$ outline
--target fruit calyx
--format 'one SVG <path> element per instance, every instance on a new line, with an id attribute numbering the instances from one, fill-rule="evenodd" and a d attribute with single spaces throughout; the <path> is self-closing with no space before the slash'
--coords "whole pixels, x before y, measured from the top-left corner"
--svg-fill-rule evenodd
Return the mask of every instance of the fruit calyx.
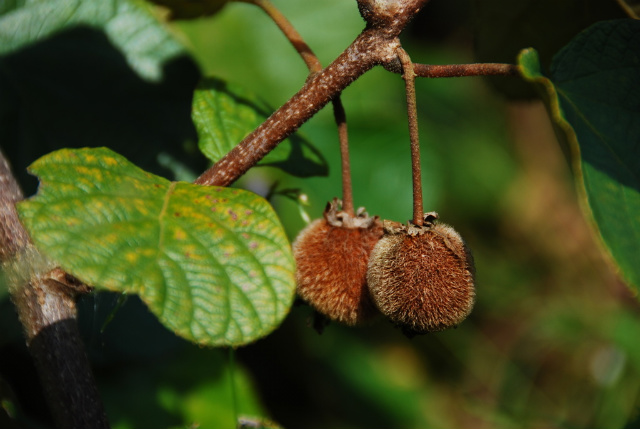
<path id="1" fill-rule="evenodd" d="M 434 211 L 424 214 L 424 221 L 423 225 L 417 225 L 411 221 L 409 221 L 405 224 L 395 221 L 383 220 L 383 226 L 385 234 L 391 235 L 394 234 L 404 234 L 414 236 L 422 235 L 428 231 L 433 231 L 436 224 L 436 221 L 439 217 L 438 213 Z"/>
<path id="2" fill-rule="evenodd" d="M 442 238 L 446 247 L 453 251 L 459 258 L 463 259 L 468 257 L 467 253 L 462 251 L 459 245 L 455 245 L 451 243 L 450 238 L 459 236 L 455 230 L 448 225 L 438 222 L 439 216 L 437 212 L 433 211 L 424 214 L 423 225 L 417 225 L 410 221 L 405 224 L 398 222 L 386 220 L 382 220 L 384 235 L 398 235 L 400 234 L 415 237 L 423 235 L 428 232 L 436 234 Z"/>
<path id="3" fill-rule="evenodd" d="M 377 216 L 370 217 L 363 206 L 358 209 L 354 215 L 342 210 L 342 201 L 335 197 L 332 201 L 328 202 L 323 215 L 328 224 L 334 227 L 353 228 L 370 228 L 378 221 L 379 217 Z"/>

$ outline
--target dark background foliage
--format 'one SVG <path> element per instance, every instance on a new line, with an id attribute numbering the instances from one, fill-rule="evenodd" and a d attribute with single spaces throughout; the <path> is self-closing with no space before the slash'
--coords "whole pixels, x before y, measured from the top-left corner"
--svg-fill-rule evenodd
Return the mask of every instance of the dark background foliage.
<path id="1" fill-rule="evenodd" d="M 606 261 L 590 225 L 582 217 L 569 168 L 541 104 L 532 98 L 532 90 L 513 79 L 501 78 L 500 90 L 510 91 L 508 99 L 485 79 L 419 80 L 417 83 L 426 210 L 435 210 L 464 236 L 476 256 L 478 299 L 473 315 L 455 330 L 408 339 L 383 319 L 368 327 L 351 328 L 330 324 L 321 335 L 311 328 L 313 314 L 307 305 L 295 305 L 281 327 L 270 336 L 237 350 L 205 350 L 189 344 L 164 329 L 134 296 L 123 301 L 116 294 L 100 293 L 84 298 L 79 319 L 113 428 L 171 428 L 200 422 L 202 427 L 234 427 L 235 414 L 272 419 L 287 428 L 406 428 L 635 427 L 640 383 L 639 311 L 637 302 Z M 195 132 L 189 118 L 191 92 L 198 81 L 197 64 L 202 75 L 219 77 L 249 88 L 277 107 L 303 84 L 307 71 L 286 41 L 256 7 L 233 3 L 211 18 L 173 25 L 184 34 L 196 62 L 183 57 L 167 65 L 162 83 L 140 82 L 98 31 L 80 28 L 6 58 L 0 63 L 2 103 L 0 141 L 30 194 L 36 181 L 26 179 L 24 168 L 38 157 L 58 147 L 109 146 L 145 168 L 173 179 L 170 166 L 158 164 L 159 152 L 198 173 L 205 161 L 194 152 Z M 562 2 L 564 6 L 514 2 L 511 12 L 504 2 L 432 1 L 404 34 L 403 42 L 415 61 L 435 64 L 480 61 L 513 61 L 518 48 L 538 47 L 546 64 L 562 44 L 593 20 L 615 17 L 614 2 Z M 355 203 L 386 219 L 404 221 L 411 216 L 410 161 L 402 79 L 376 68 L 342 93 L 350 128 Z M 327 108 L 299 130 L 327 158 L 330 176 L 299 180 L 270 167 L 257 167 L 237 184 L 263 194 L 269 189 L 301 189 L 311 204 L 303 207 L 312 218 L 319 217 L 326 202 L 341 193 L 337 138 L 331 112 Z M 4 409 L 21 416 L 19 428 L 46 425 L 48 420 L 9 300 L 5 296 L 0 308 L 0 394 Z M 277 3 L 326 65 L 358 34 L 363 25 L 353 1 L 304 2 L 281 0 Z M 271 198 L 292 240 L 304 225 L 299 204 L 276 194 Z M 575 28 L 548 24 L 549 15 L 565 24 L 573 12 Z M 45 98 L 46 103 L 30 103 L 32 97 Z M 548 33 L 561 26 L 567 34 Z M 6 419 L 6 427 L 19 424 Z"/>

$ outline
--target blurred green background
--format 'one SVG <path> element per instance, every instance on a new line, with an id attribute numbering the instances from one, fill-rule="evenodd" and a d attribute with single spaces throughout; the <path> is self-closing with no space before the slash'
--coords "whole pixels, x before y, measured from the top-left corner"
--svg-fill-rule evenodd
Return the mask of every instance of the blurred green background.
<path id="1" fill-rule="evenodd" d="M 256 343 L 236 350 L 208 350 L 191 346 L 163 329 L 134 297 L 121 304 L 114 294 L 97 294 L 83 300 L 80 319 L 113 428 L 232 427 L 239 415 L 253 427 L 318 428 L 640 428 L 637 412 L 640 396 L 640 313 L 637 301 L 619 280 L 582 215 L 569 170 L 541 104 L 536 101 L 507 101 L 480 78 L 418 80 L 417 84 L 425 209 L 437 211 L 444 222 L 454 225 L 473 250 L 477 271 L 477 304 L 469 319 L 457 329 L 408 339 L 385 320 L 358 329 L 331 324 L 320 334 L 311 328 L 312 312 L 307 305 L 296 305 L 278 331 Z M 411 175 L 403 80 L 377 67 L 342 92 L 348 119 L 355 204 L 382 218 L 404 222 L 411 217 Z M 275 108 L 285 101 L 306 81 L 307 69 L 272 22 L 254 6 L 231 3 L 214 17 L 171 25 L 190 48 L 204 75 L 222 78 L 256 92 Z M 404 34 L 403 43 L 415 62 L 439 64 L 473 62 L 472 9 L 468 1 L 432 1 Z M 277 182 L 277 189 L 300 189 L 311 205 L 303 207 L 313 219 L 320 216 L 327 201 L 341 194 L 337 135 L 332 113 L 327 107 L 298 131 L 319 149 L 330 165 L 330 176 L 299 180 L 270 167 L 254 168 L 238 185 L 264 194 Z M 359 34 L 363 24 L 353 0 L 274 0 L 326 66 Z M 23 350 L 18 328 L 5 298 L 0 313 L 5 330 L 0 357 L 4 398 L 20 398 L 30 387 L 24 376 L 33 372 L 28 366 L 12 373 Z M 304 224 L 297 203 L 276 194 L 272 200 L 292 241 Z M 47 421 L 40 398 L 25 401 L 5 399 L 4 407 L 31 420 L 32 427 Z"/>

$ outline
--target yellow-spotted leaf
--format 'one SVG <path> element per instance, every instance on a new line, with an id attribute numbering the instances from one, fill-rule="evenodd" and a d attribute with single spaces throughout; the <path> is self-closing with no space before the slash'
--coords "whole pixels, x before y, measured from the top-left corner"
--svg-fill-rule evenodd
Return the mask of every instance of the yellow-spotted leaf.
<path id="1" fill-rule="evenodd" d="M 165 326 L 188 339 L 204 345 L 238 345 L 250 342 L 271 332 L 287 314 L 294 296 L 294 264 L 288 240 L 272 207 L 261 197 L 243 190 L 218 187 L 204 187 L 182 182 L 171 182 L 137 168 L 123 157 L 105 148 L 56 151 L 36 161 L 29 170 L 40 179 L 39 194 L 19 204 L 20 216 L 37 246 L 68 272 L 95 287 L 138 294 Z"/>

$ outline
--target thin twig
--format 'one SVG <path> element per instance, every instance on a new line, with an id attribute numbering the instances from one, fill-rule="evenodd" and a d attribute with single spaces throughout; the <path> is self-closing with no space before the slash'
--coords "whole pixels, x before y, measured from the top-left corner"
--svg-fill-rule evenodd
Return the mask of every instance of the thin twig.
<path id="1" fill-rule="evenodd" d="M 423 218 L 424 214 L 421 177 L 420 150 L 416 101 L 415 84 L 416 73 L 414 71 L 414 66 L 408 54 L 401 46 L 397 51 L 403 70 L 403 78 L 405 82 L 405 87 L 407 104 L 408 122 L 410 137 L 411 156 L 412 168 L 413 196 L 413 223 L 419 226 L 423 226 Z"/>
<path id="2" fill-rule="evenodd" d="M 436 78 L 480 76 L 519 76 L 520 73 L 517 65 L 510 64 L 492 63 L 461 64 L 445 65 L 434 65 L 414 63 L 413 67 L 415 72 L 418 77 Z"/>

